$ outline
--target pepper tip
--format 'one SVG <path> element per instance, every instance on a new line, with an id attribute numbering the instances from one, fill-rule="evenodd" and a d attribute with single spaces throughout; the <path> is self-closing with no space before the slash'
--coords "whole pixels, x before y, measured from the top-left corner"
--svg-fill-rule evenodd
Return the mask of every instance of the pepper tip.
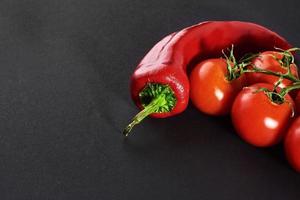
<path id="1" fill-rule="evenodd" d="M 124 134 L 125 138 L 127 138 L 132 128 L 132 126 L 128 125 L 123 131 L 123 136 Z"/>

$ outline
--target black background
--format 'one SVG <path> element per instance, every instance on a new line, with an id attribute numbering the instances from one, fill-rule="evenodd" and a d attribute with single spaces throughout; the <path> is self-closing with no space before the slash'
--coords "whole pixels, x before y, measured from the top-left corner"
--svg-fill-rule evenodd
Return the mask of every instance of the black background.
<path id="1" fill-rule="evenodd" d="M 203 200 L 220 199 L 300 199 L 300 175 L 294 172 L 286 162 L 280 146 L 269 149 L 257 149 L 245 143 L 237 137 L 228 118 L 215 118 L 203 115 L 191 106 L 183 113 L 175 117 L 164 119 L 147 119 L 140 125 L 135 128 L 131 137 L 125 141 L 121 133 L 123 128 L 138 111 L 129 96 L 129 78 L 135 67 L 146 52 L 158 41 L 167 34 L 205 20 L 241 20 L 259 23 L 279 33 L 286 38 L 295 46 L 300 46 L 299 0 L 278 2 L 256 0 L 212 1 L 206 0 L 174 1 L 110 0 L 51 0 L 21 1 L 1 0 L 0 5 L 0 179 L 0 200 L 13 199 L 98 199 L 104 200 L 133 199 L 161 199 L 166 200 L 199 199 Z"/>

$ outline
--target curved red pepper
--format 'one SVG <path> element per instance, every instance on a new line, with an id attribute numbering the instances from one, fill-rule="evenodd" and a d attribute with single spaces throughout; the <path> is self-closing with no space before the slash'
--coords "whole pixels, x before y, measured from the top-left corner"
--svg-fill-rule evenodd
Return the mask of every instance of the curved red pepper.
<path id="1" fill-rule="evenodd" d="M 196 61 L 200 61 L 206 58 L 222 56 L 222 50 L 230 47 L 234 45 L 236 56 L 238 57 L 246 53 L 263 51 L 268 50 L 272 50 L 276 47 L 284 49 L 288 49 L 292 47 L 284 38 L 264 27 L 253 23 L 236 21 L 211 21 L 201 23 L 184 29 L 178 32 L 170 34 L 164 38 L 153 47 L 140 62 L 133 74 L 131 78 L 131 96 L 138 107 L 142 108 L 139 93 L 145 88 L 148 83 L 155 83 L 167 85 L 171 88 L 174 93 L 176 100 L 176 104 L 170 112 L 151 113 L 152 117 L 162 118 L 172 116 L 185 110 L 188 104 L 189 98 L 189 80 L 186 72 L 187 66 Z"/>

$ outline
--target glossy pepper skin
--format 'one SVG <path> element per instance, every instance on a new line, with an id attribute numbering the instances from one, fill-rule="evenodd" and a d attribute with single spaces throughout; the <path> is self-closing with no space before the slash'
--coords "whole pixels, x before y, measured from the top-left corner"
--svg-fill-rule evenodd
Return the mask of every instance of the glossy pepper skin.
<path id="1" fill-rule="evenodd" d="M 185 110 L 188 104 L 189 98 L 189 82 L 186 70 L 191 65 L 204 59 L 222 56 L 222 50 L 229 48 L 233 43 L 236 55 L 238 57 L 250 52 L 257 52 L 261 51 L 272 50 L 276 47 L 283 49 L 288 49 L 292 47 L 286 40 L 274 32 L 262 26 L 253 23 L 237 21 L 207 21 L 184 29 L 178 32 L 168 35 L 155 45 L 145 56 L 138 65 L 131 78 L 131 94 L 132 98 L 138 107 L 143 108 L 139 94 L 145 88 L 148 83 L 156 83 L 170 86 L 177 100 L 175 105 L 170 112 L 156 112 L 151 114 L 152 117 L 162 118 L 175 115 Z"/>

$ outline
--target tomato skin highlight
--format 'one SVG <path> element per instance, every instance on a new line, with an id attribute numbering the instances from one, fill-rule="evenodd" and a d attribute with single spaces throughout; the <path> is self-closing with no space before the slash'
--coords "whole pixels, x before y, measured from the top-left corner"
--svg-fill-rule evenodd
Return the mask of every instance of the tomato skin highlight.
<path id="1" fill-rule="evenodd" d="M 258 147 L 268 147 L 277 144 L 283 137 L 285 133 L 285 129 L 289 124 L 292 118 L 292 106 L 294 106 L 294 102 L 288 94 L 285 96 L 285 100 L 288 101 L 281 104 L 277 104 L 272 102 L 263 91 L 256 91 L 260 88 L 266 88 L 270 90 L 273 90 L 273 85 L 264 83 L 259 83 L 253 85 L 249 87 L 245 87 L 238 95 L 235 100 L 233 104 L 231 113 L 232 121 L 237 133 L 242 139 L 248 143 Z"/>
<path id="2" fill-rule="evenodd" d="M 216 59 L 208 59 L 199 63 L 192 71 L 190 75 L 190 96 L 191 100 L 196 107 L 198 109 L 202 112 L 207 114 L 216 116 L 229 114 L 235 97 L 242 88 L 245 83 L 245 78 L 246 77 L 242 76 L 232 81 L 227 81 L 226 77 L 228 73 L 226 60 L 221 58 Z"/>
<path id="3" fill-rule="evenodd" d="M 276 72 L 280 72 L 284 74 L 287 73 L 287 68 L 282 66 L 278 60 L 284 59 L 282 53 L 274 51 L 266 51 L 264 52 L 259 54 L 259 56 L 254 58 L 251 62 L 251 66 L 249 66 L 249 69 L 252 69 L 253 67 L 254 66 L 261 69 L 268 70 Z M 247 81 L 248 84 L 251 85 L 257 83 L 266 83 L 275 84 L 279 79 L 280 78 L 275 76 L 259 73 L 246 73 Z M 291 64 L 290 66 L 291 72 L 295 77 L 298 77 L 298 70 L 296 65 L 295 64 Z M 292 84 L 292 81 L 285 79 L 284 79 L 280 85 L 278 86 L 282 88 Z"/>
<path id="4" fill-rule="evenodd" d="M 297 117 L 290 127 L 285 138 L 284 144 L 285 152 L 287 159 L 290 164 L 296 171 L 300 173 L 300 117 Z"/>

